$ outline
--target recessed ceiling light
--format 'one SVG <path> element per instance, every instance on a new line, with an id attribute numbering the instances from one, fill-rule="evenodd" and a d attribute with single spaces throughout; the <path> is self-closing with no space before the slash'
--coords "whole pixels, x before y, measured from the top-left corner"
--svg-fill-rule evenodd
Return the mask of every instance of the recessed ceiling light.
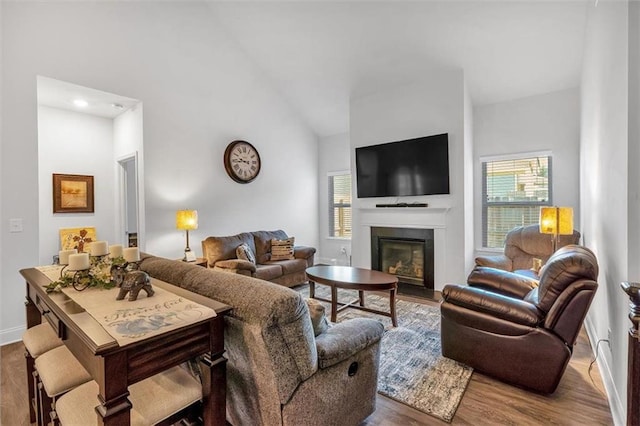
<path id="1" fill-rule="evenodd" d="M 86 100 L 80 99 L 75 99 L 73 102 L 75 106 L 80 108 L 84 108 L 88 106 L 88 102 Z"/>

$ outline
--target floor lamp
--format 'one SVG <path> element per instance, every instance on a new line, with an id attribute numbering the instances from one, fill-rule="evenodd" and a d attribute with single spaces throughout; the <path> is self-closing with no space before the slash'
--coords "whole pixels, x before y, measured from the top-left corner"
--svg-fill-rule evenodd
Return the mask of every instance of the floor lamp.
<path id="1" fill-rule="evenodd" d="M 196 261 L 196 256 L 194 252 L 190 250 L 189 243 L 189 230 L 193 230 L 198 228 L 198 218 L 196 210 L 181 210 L 176 213 L 176 228 L 182 230 L 186 230 L 186 246 L 184 252 L 184 256 L 182 260 L 189 262 Z"/>
<path id="2" fill-rule="evenodd" d="M 541 207 L 540 212 L 539 229 L 541 233 L 553 235 L 552 244 L 553 253 L 557 250 L 558 240 L 559 235 L 573 235 L 573 209 L 570 207 L 554 207 Z"/>

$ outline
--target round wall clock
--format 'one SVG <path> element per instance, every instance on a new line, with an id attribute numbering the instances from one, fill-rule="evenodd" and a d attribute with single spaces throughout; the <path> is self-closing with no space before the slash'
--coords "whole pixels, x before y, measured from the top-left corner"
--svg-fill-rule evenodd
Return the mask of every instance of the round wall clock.
<path id="1" fill-rule="evenodd" d="M 260 156 L 254 146 L 247 141 L 237 140 L 230 143 L 227 147 L 224 154 L 224 162 L 225 168 L 229 176 L 235 181 L 239 183 L 248 183 L 254 180 L 260 172 L 261 164 Z"/>

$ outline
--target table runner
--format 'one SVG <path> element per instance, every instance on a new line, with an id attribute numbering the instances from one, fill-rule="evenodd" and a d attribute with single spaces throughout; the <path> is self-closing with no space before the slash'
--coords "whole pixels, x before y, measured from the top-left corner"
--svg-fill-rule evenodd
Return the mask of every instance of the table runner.
<path id="1" fill-rule="evenodd" d="M 70 286 L 61 290 L 88 313 L 122 346 L 189 325 L 202 320 L 216 316 L 215 311 L 209 308 L 174 294 L 157 286 L 153 286 L 155 279 L 150 278 L 155 294 L 148 298 L 145 291 L 141 291 L 136 301 L 116 300 L 119 288 L 107 289 L 91 288 L 81 291 L 77 291 Z M 57 265 L 35 267 L 52 281 L 59 280 L 62 267 Z"/>

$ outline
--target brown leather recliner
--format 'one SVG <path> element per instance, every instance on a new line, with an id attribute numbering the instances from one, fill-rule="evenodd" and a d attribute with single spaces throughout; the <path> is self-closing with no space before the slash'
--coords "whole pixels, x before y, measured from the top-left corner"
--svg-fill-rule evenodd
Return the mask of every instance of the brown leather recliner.
<path id="1" fill-rule="evenodd" d="M 586 246 L 568 245 L 555 252 L 541 271 L 540 281 L 495 268 L 477 267 L 469 276 L 467 285 L 447 285 L 443 290 L 443 302 L 441 306 L 441 334 L 442 352 L 444 356 L 458 361 L 505 382 L 528 388 L 543 393 L 554 393 L 571 356 L 573 347 L 597 288 L 598 264 L 595 256 Z"/>
<path id="2" fill-rule="evenodd" d="M 539 232 L 539 224 L 525 226 L 517 227 L 508 232 L 505 238 L 505 243 L 504 254 L 492 256 L 478 256 L 475 260 L 476 265 L 492 267 L 508 271 L 525 270 L 532 268 L 532 259 L 537 258 L 541 259 L 543 265 L 553 253 L 552 246 L 552 240 L 553 236 L 548 234 L 543 234 Z M 578 244 L 580 237 L 580 233 L 574 229 L 573 235 L 560 235 L 558 238 L 558 246 L 559 248 L 569 244 Z"/>

